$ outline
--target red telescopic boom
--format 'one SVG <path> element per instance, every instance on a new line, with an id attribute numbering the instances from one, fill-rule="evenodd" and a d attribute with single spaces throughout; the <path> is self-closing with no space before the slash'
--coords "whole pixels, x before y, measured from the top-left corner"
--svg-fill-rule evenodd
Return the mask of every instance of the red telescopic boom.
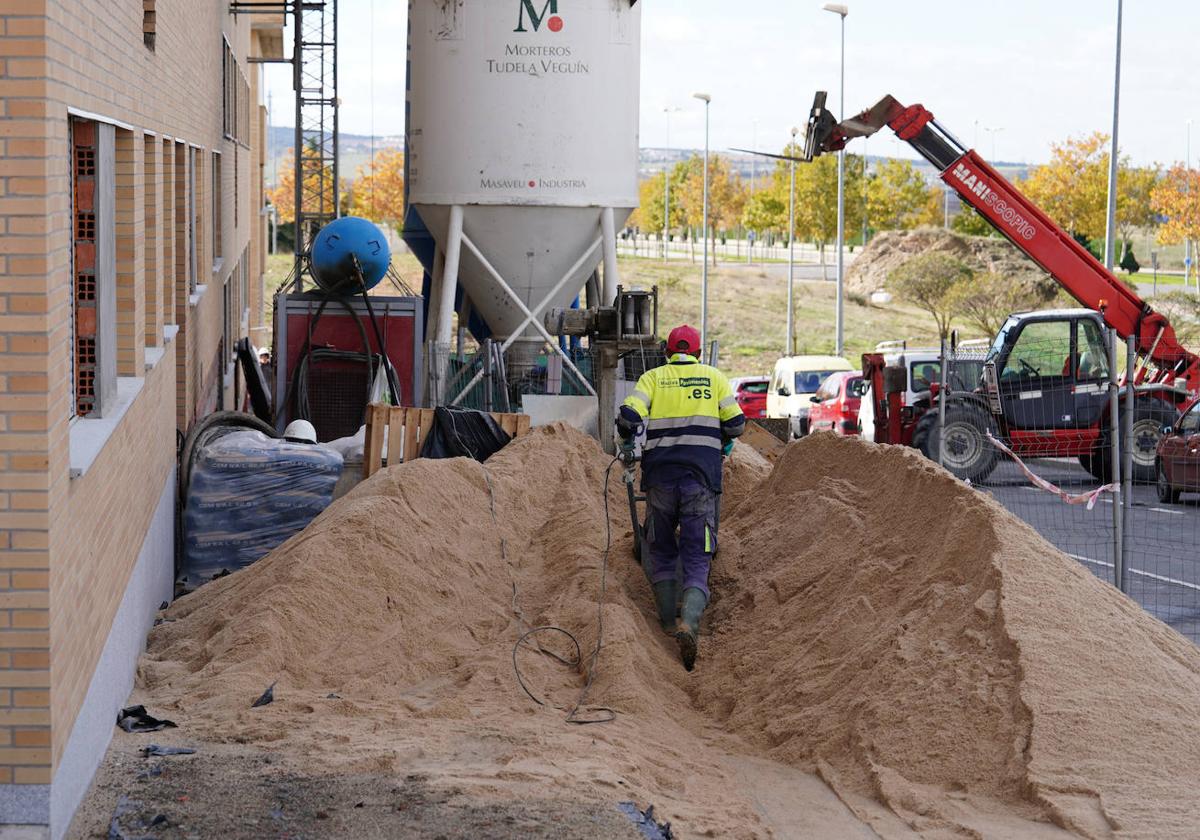
<path id="1" fill-rule="evenodd" d="M 905 106 L 887 95 L 873 107 L 837 124 L 824 107 L 825 94 L 817 93 L 806 139 L 806 157 L 842 149 L 851 138 L 872 135 L 886 124 L 938 169 L 941 178 L 1005 237 L 1042 268 L 1084 306 L 1100 312 L 1106 322 L 1122 337 L 1135 336 L 1138 354 L 1153 363 L 1158 370 L 1151 380 L 1164 384 L 1184 383 L 1189 393 L 1200 391 L 1200 357 L 1183 347 L 1166 317 L 1155 311 L 973 150 L 968 150 L 935 121 L 933 114 L 921 105 Z"/>

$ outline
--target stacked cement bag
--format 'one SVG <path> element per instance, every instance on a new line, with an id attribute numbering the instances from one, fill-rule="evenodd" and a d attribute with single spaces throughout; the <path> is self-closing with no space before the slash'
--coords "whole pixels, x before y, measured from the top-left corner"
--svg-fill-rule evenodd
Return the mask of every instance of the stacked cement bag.
<path id="1" fill-rule="evenodd" d="M 194 457 L 184 505 L 184 554 L 181 575 L 192 588 L 223 572 L 238 570 L 256 561 L 303 528 L 330 503 L 344 464 L 341 453 L 320 444 L 295 443 L 269 437 L 255 430 L 231 430 L 207 442 Z"/>

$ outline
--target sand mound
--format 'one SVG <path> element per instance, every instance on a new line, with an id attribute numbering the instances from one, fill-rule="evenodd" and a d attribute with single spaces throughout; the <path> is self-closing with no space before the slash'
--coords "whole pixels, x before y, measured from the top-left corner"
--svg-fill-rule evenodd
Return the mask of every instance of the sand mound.
<path id="1" fill-rule="evenodd" d="M 999 804 L 1030 819 L 1046 819 L 1088 837 L 1172 835 L 1198 824 L 1200 801 L 1194 792 L 1200 777 L 1200 716 L 1187 708 L 1200 689 L 1200 651 L 1048 544 L 988 497 L 970 490 L 912 451 L 817 434 L 789 447 L 768 481 L 725 524 L 723 532 L 740 543 L 721 568 L 711 677 L 697 693 L 698 704 L 729 728 L 754 739 L 774 757 L 789 763 L 815 762 L 835 788 L 871 792 L 918 830 L 985 831 L 986 821 L 964 812 L 965 799 L 986 814 Z"/>
<path id="2" fill-rule="evenodd" d="M 883 231 L 874 236 L 868 245 L 846 271 L 846 285 L 850 290 L 863 294 L 886 288 L 889 273 L 913 256 L 930 252 L 945 252 L 964 262 L 974 270 L 982 272 L 994 271 L 1049 301 L 1060 289 L 1051 277 L 1006 240 L 990 237 L 963 236 L 943 229 L 923 228 L 910 231 Z"/>
<path id="3" fill-rule="evenodd" d="M 712 604 L 698 670 L 689 676 L 679 667 L 674 644 L 657 629 L 644 576 L 630 560 L 627 509 L 617 467 L 608 489 L 614 545 L 604 580 L 604 644 L 588 701 L 617 711 L 613 724 L 574 728 L 562 720 L 585 684 L 587 654 L 593 649 L 605 535 L 602 485 L 609 460 L 590 439 L 565 426 L 551 426 L 517 440 L 482 466 L 466 460 L 412 462 L 374 475 L 264 560 L 177 602 L 152 635 L 142 669 L 140 696 L 203 738 L 270 745 L 314 766 L 353 771 L 421 772 L 508 798 L 563 792 L 608 801 L 631 797 L 654 803 L 689 836 L 765 836 L 770 786 L 803 815 L 802 778 L 784 771 L 815 769 L 880 836 L 1056 836 L 1054 824 L 1088 837 L 1185 835 L 1200 819 L 1200 719 L 1190 707 L 1200 688 L 1200 652 L 1055 550 L 996 505 L 909 451 L 818 434 L 790 446 L 772 471 L 749 447 L 737 447 L 726 468 L 727 489 Z M 550 707 L 537 707 L 517 687 L 510 660 L 514 641 L 531 625 L 563 626 L 579 637 L 585 666 L 571 671 L 528 649 L 518 655 L 529 685 Z M 250 701 L 277 679 L 276 703 L 251 711 Z"/>

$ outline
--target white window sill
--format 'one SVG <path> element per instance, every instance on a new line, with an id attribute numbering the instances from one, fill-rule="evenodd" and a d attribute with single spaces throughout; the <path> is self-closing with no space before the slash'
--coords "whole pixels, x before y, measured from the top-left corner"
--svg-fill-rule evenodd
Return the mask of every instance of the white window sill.
<path id="1" fill-rule="evenodd" d="M 179 329 L 178 325 L 168 324 L 163 326 L 163 342 L 161 346 L 157 347 L 147 347 L 145 350 L 145 371 L 150 372 L 166 354 L 168 346 L 173 342 L 178 333 Z"/>
<path id="2" fill-rule="evenodd" d="M 189 306 L 193 307 L 197 306 L 199 302 L 207 291 L 208 285 L 197 285 L 193 293 L 189 297 Z"/>
<path id="3" fill-rule="evenodd" d="M 91 467 L 145 385 L 146 379 L 142 377 L 118 377 L 115 400 L 106 417 L 97 419 L 77 418 L 71 422 L 69 433 L 69 478 L 74 479 L 82 477 Z M 146 349 L 146 370 L 150 371 L 165 357 L 179 330 L 178 325 L 164 325 L 164 346 Z"/>
<path id="4" fill-rule="evenodd" d="M 118 377 L 115 401 L 107 416 L 100 419 L 80 418 L 71 424 L 69 436 L 70 479 L 76 479 L 85 475 L 97 458 L 145 384 L 145 378 L 135 377 Z"/>
<path id="5" fill-rule="evenodd" d="M 212 273 L 214 276 L 219 275 L 224 265 L 224 257 L 219 257 L 212 263 Z"/>

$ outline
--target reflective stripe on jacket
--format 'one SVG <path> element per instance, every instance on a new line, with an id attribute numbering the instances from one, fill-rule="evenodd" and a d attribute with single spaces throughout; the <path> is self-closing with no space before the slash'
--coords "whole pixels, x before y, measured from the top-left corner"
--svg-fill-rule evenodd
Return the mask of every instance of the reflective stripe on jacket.
<path id="1" fill-rule="evenodd" d="M 635 431 L 645 422 L 646 438 L 642 460 L 643 485 L 653 485 L 656 474 L 678 474 L 681 469 L 694 473 L 716 492 L 721 490 L 721 450 L 724 441 L 739 436 L 744 428 L 745 419 L 725 376 L 716 368 L 701 364 L 693 357 L 685 354 L 674 354 L 667 364 L 648 371 L 641 376 L 633 393 L 625 400 L 621 409 L 619 424 L 624 430 Z"/>

